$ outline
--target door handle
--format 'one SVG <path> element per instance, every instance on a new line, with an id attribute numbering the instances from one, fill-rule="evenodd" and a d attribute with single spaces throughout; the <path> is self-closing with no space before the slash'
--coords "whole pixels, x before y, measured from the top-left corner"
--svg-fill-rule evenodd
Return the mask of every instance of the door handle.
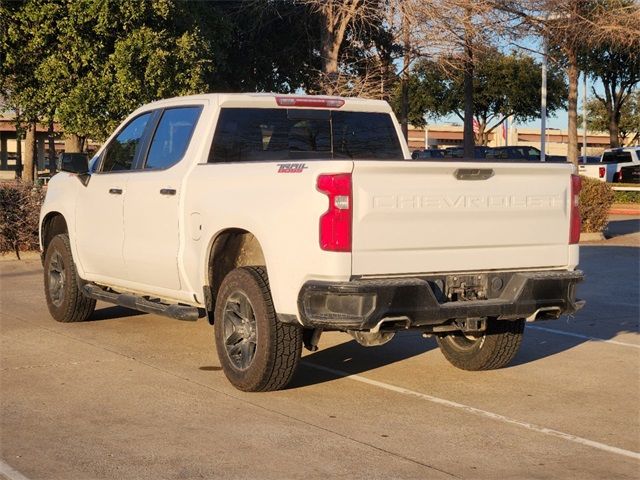
<path id="1" fill-rule="evenodd" d="M 110 188 L 109 191 L 110 194 L 121 195 L 123 191 L 121 188 Z"/>
<path id="2" fill-rule="evenodd" d="M 454 176 L 459 180 L 486 180 L 492 177 L 495 173 L 493 169 L 458 169 L 454 171 Z"/>
<path id="3" fill-rule="evenodd" d="M 163 195 L 174 195 L 176 194 L 176 190 L 174 189 L 168 188 L 164 188 L 160 190 L 160 194 Z"/>

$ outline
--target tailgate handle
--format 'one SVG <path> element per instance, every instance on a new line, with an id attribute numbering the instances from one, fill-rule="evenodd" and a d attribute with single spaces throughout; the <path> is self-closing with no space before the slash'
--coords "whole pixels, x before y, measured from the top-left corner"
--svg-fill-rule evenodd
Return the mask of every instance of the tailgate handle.
<path id="1" fill-rule="evenodd" d="M 494 175 L 494 169 L 458 169 L 454 171 L 454 176 L 459 180 L 486 180 L 490 178 Z"/>

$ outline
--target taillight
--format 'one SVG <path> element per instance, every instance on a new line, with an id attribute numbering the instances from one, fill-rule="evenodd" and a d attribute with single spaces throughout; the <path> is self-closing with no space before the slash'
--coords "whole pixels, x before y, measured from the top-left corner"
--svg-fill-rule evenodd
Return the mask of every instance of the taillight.
<path id="1" fill-rule="evenodd" d="M 581 219 L 579 209 L 579 198 L 581 187 L 581 179 L 579 175 L 571 175 L 571 200 L 570 223 L 570 227 L 569 244 L 576 244 L 580 241 Z"/>
<path id="2" fill-rule="evenodd" d="M 604 178 L 605 176 L 606 171 L 605 167 L 599 167 L 599 178 Z"/>
<path id="3" fill-rule="evenodd" d="M 328 251 L 350 252 L 352 236 L 351 228 L 352 222 L 352 186 L 350 173 L 341 174 L 324 174 L 317 177 L 317 189 L 329 197 L 329 208 L 320 218 L 320 228 L 319 237 L 321 249 Z"/>

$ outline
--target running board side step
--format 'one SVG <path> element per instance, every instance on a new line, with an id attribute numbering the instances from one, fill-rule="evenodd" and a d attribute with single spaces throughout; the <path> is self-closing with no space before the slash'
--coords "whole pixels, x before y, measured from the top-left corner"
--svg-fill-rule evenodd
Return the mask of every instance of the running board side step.
<path id="1" fill-rule="evenodd" d="M 205 309 L 195 307 L 186 305 L 174 304 L 168 304 L 127 293 L 120 293 L 110 292 L 94 284 L 86 284 L 83 286 L 84 294 L 92 298 L 135 310 L 142 311 L 148 313 L 160 315 L 184 321 L 195 321 L 207 315 Z"/>

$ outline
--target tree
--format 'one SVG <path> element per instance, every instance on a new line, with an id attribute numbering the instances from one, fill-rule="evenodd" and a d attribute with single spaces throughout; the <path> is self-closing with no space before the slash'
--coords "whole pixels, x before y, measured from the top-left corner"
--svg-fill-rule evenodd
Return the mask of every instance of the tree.
<path id="1" fill-rule="evenodd" d="M 578 157 L 577 109 L 578 78 L 580 70 L 579 59 L 588 49 L 596 48 L 608 43 L 622 47 L 630 45 L 640 36 L 640 9 L 637 2 L 626 0 L 530 0 L 526 1 L 500 0 L 498 4 L 500 8 L 513 14 L 536 33 L 548 41 L 551 48 L 551 56 L 566 68 L 569 86 L 567 100 L 568 110 L 568 160 L 577 165 Z"/>
<path id="2" fill-rule="evenodd" d="M 37 120 L 50 120 L 55 116 L 75 141 L 74 150 L 81 147 L 82 139 L 88 136 L 101 140 L 129 113 L 140 105 L 159 98 L 206 91 L 212 74 L 216 45 L 203 35 L 187 5 L 171 0 L 152 0 L 144 2 L 106 2 L 99 0 L 71 0 L 63 3 L 53 0 L 29 0 L 22 3 L 9 2 L 4 10 L 8 26 L 1 45 L 3 89 L 11 105 L 20 110 L 29 126 Z"/>
<path id="3" fill-rule="evenodd" d="M 294 0 L 280 0 L 241 2 L 228 0 L 216 2 L 185 2 L 185 6 L 215 53 L 211 59 L 214 67 L 207 81 L 210 90 L 242 92 L 253 91 L 267 91 L 289 93 L 315 84 L 316 74 L 322 67 L 319 50 L 321 29 L 319 19 L 310 10 L 309 6 Z M 214 16 L 211 12 L 212 8 L 218 11 Z"/>
<path id="4" fill-rule="evenodd" d="M 493 48 L 487 48 L 475 55 L 473 86 L 473 116 L 479 127 L 476 140 L 483 145 L 487 144 L 489 134 L 493 131 L 508 117 L 512 117 L 516 121 L 525 122 L 537 118 L 540 114 L 540 105 L 538 93 L 541 87 L 541 65 L 531 57 L 513 53 L 506 55 Z M 425 123 L 425 117 L 438 117 L 454 114 L 463 120 L 465 103 L 464 86 L 464 74 L 462 68 L 454 68 L 445 73 L 435 61 L 422 61 L 416 67 L 411 84 L 411 101 L 410 118 L 412 124 L 421 125 Z M 548 74 L 548 111 L 553 112 L 565 107 L 567 87 L 563 72 L 557 68 L 551 68 Z M 449 64 L 463 63 L 464 59 L 454 57 L 447 60 Z"/>
<path id="5" fill-rule="evenodd" d="M 6 99 L 8 108 L 16 112 L 16 132 L 25 132 L 25 150 L 20 165 L 16 165 L 16 176 L 29 183 L 33 182 L 35 174 L 36 130 L 37 120 L 49 111 L 52 100 L 45 94 L 43 85 L 34 73 L 51 52 L 51 45 L 47 44 L 38 45 L 33 40 L 34 35 L 33 20 L 38 14 L 38 7 L 34 2 L 24 3 L 3 2 L 0 6 L 1 22 L 3 26 L 0 32 L 0 91 Z"/>
<path id="6" fill-rule="evenodd" d="M 311 15 L 310 19 L 312 26 L 317 21 L 320 28 L 320 42 L 318 46 L 322 68 L 310 90 L 333 95 L 342 95 L 379 96 L 379 84 L 384 88 L 392 60 L 388 56 L 391 49 L 389 35 L 384 35 L 387 2 L 380 0 L 295 0 L 298 4 L 306 6 Z"/>
<path id="7" fill-rule="evenodd" d="M 601 81 L 604 88 L 604 94 L 599 94 L 597 90 L 593 88 L 593 94 L 602 105 L 606 113 L 607 126 L 604 130 L 608 130 L 610 135 L 610 144 L 612 148 L 620 146 L 620 133 L 623 109 L 630 100 L 634 88 L 640 81 L 640 37 L 637 37 L 633 44 L 626 47 L 608 42 L 597 48 L 589 49 L 581 58 L 582 67 L 591 77 Z"/>
<path id="8" fill-rule="evenodd" d="M 618 125 L 618 145 L 632 145 L 637 141 L 640 135 L 640 90 L 634 90 L 627 96 L 626 100 L 620 109 Z M 610 120 L 609 113 L 604 103 L 600 99 L 594 98 L 587 102 L 586 108 L 587 118 L 587 129 L 594 131 L 607 131 L 610 126 Z M 582 121 L 581 115 L 578 122 Z"/>
<path id="9" fill-rule="evenodd" d="M 212 60 L 215 56 L 215 48 L 204 37 L 183 5 L 171 0 L 155 0 L 144 2 L 103 2 L 99 0 L 79 1 L 68 2 L 64 18 L 58 20 L 60 52 L 49 60 L 51 67 L 42 74 L 48 80 L 59 79 L 65 81 L 65 93 L 58 109 L 59 118 L 65 130 L 82 137 L 104 138 L 129 113 L 140 105 L 157 99 L 207 91 L 207 81 L 213 70 Z"/>
<path id="10" fill-rule="evenodd" d="M 322 26 L 320 47 L 322 62 L 322 70 L 325 75 L 337 74 L 339 65 L 339 54 L 349 25 L 355 22 L 366 22 L 376 13 L 370 7 L 372 2 L 365 0 L 300 0 L 301 4 L 307 5 L 312 11 L 320 16 Z"/>
<path id="11" fill-rule="evenodd" d="M 500 3 L 493 0 L 437 0 L 433 1 L 413 0 L 403 0 L 402 4 L 406 3 L 405 10 L 410 13 L 414 27 L 412 44 L 413 48 L 413 57 L 431 60 L 448 74 L 454 69 L 462 71 L 464 101 L 463 108 L 465 112 L 463 116 L 464 128 L 463 141 L 465 157 L 473 158 L 474 136 L 473 126 L 474 84 L 474 70 L 476 63 L 474 59 L 487 45 L 491 45 L 498 37 L 506 34 L 508 28 L 513 27 L 510 20 L 513 14 L 505 9 L 497 8 Z"/>

